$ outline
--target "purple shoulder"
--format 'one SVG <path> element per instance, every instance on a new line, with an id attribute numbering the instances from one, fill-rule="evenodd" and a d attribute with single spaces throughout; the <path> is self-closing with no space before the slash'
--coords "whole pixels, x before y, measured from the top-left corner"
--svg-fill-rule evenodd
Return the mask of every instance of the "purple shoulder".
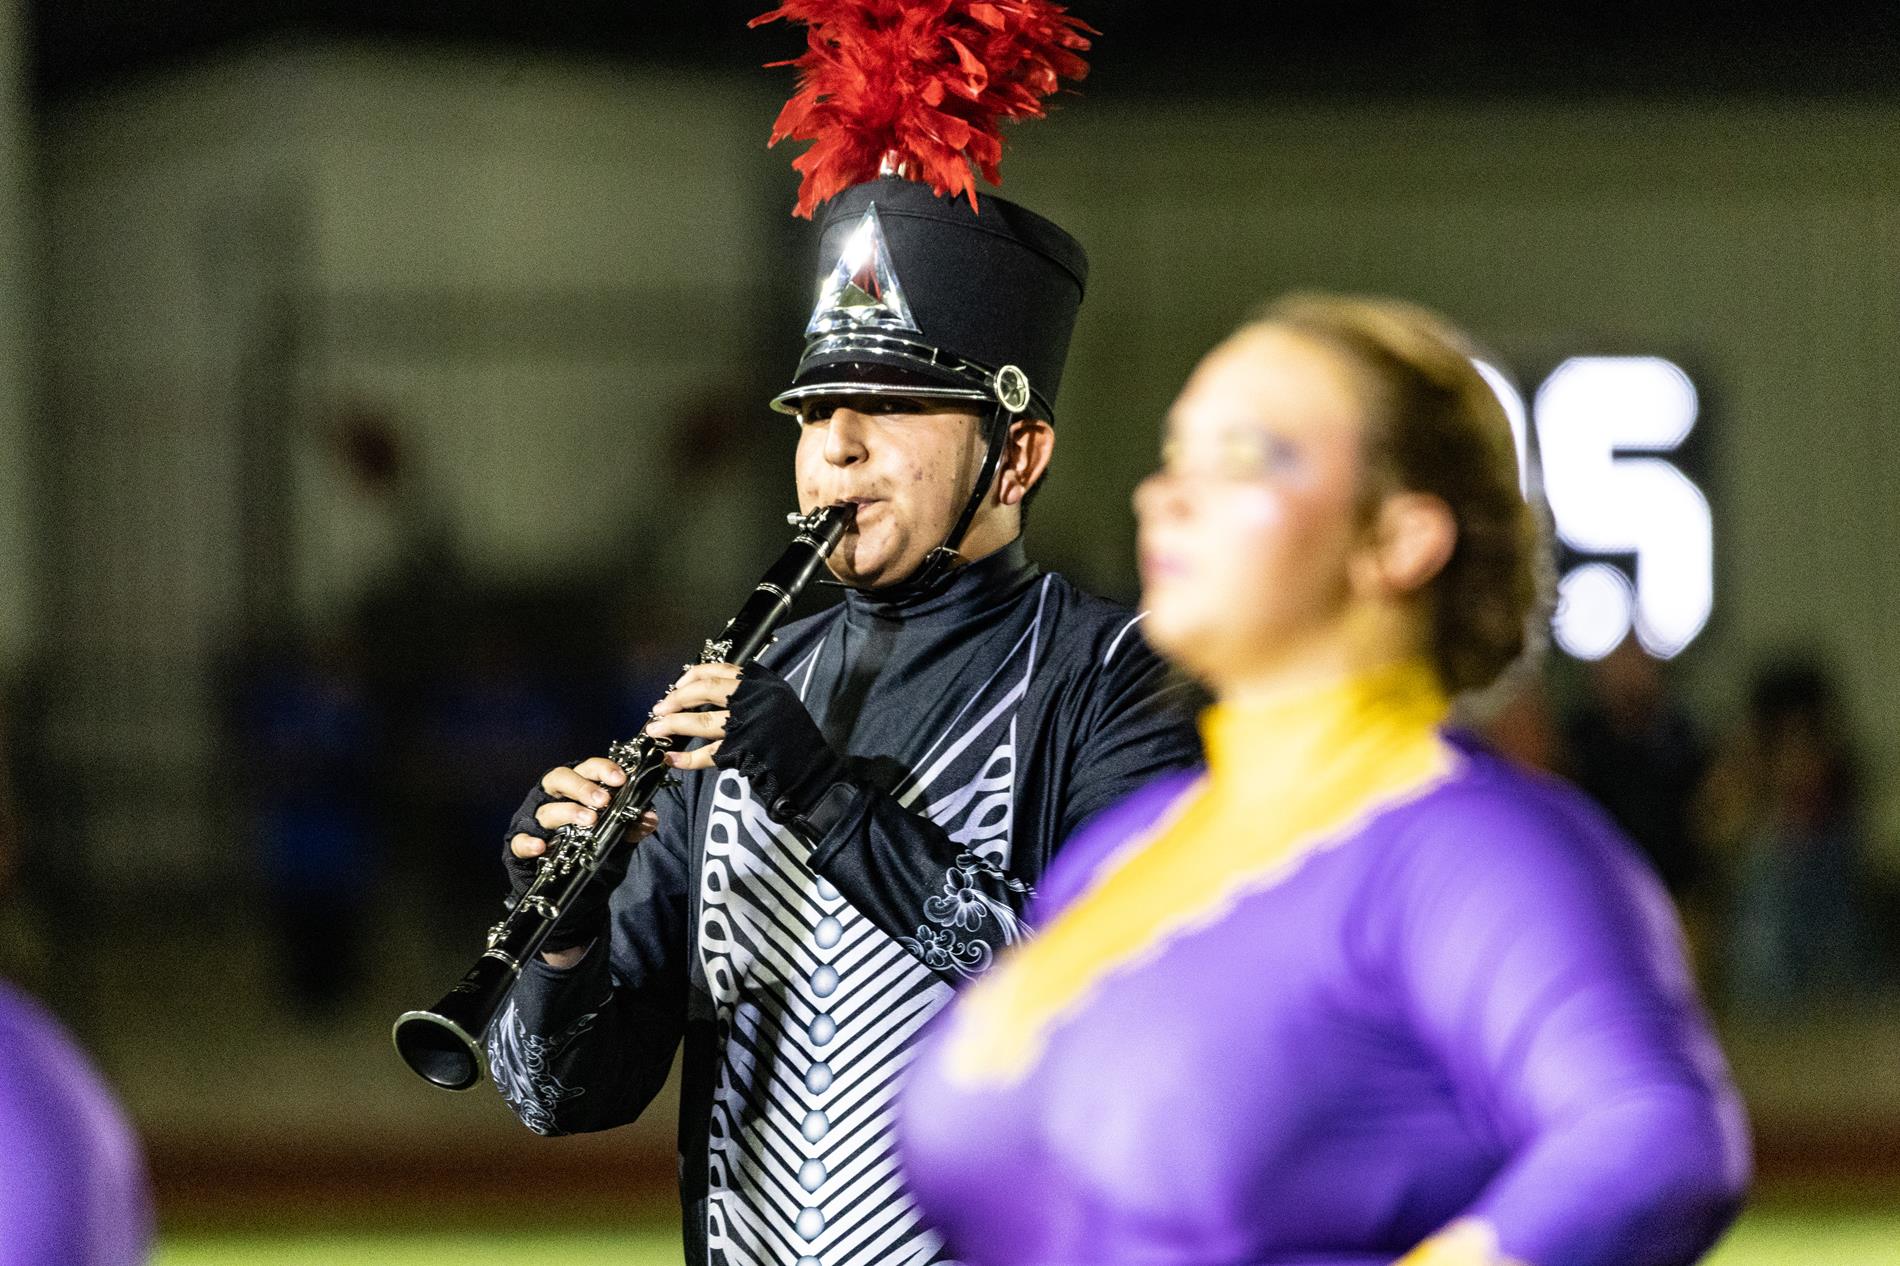
<path id="1" fill-rule="evenodd" d="M 1603 809 L 1583 791 L 1559 776 L 1542 770 L 1530 768 L 1499 754 L 1480 737 L 1464 729 L 1448 728 L 1442 735 L 1460 758 L 1460 770 L 1429 798 L 1456 802 L 1465 812 L 1482 816 L 1489 812 L 1504 815 L 1524 826 L 1541 819 L 1554 829 L 1574 831 L 1621 840 L 1621 833 Z"/>
<path id="2" fill-rule="evenodd" d="M 1403 851 L 1434 869 L 1480 870 L 1496 866 L 1525 877 L 1541 872 L 1547 880 L 1573 882 L 1589 875 L 1647 904 L 1662 897 L 1660 887 L 1640 851 L 1597 803 L 1563 778 L 1510 761 L 1467 732 L 1450 728 L 1444 736 L 1460 757 L 1457 771 L 1440 786 L 1395 813 L 1397 833 L 1411 841 Z"/>
<path id="3" fill-rule="evenodd" d="M 1183 793 L 1205 773 L 1201 766 L 1172 771 L 1147 783 L 1088 819 L 1059 848 L 1036 886 L 1038 894 L 1026 914 L 1032 926 L 1048 921 L 1086 887 L 1101 864 L 1129 839 L 1149 829 Z"/>

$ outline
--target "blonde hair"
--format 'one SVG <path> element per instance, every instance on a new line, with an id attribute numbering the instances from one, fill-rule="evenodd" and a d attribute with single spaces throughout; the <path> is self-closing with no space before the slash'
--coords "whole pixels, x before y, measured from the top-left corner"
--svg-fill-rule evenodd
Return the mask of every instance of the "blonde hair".
<path id="1" fill-rule="evenodd" d="M 1309 337 L 1343 358 L 1360 389 L 1367 425 L 1365 507 L 1369 514 L 1386 495 L 1399 491 L 1430 494 L 1449 506 L 1457 526 L 1457 541 L 1447 563 L 1424 589 L 1429 606 L 1428 656 L 1445 689 L 1453 694 L 1482 689 L 1494 681 L 1532 645 L 1532 629 L 1549 608 L 1550 562 L 1539 518 L 1520 491 L 1516 446 L 1501 401 L 1476 368 L 1470 339 L 1438 314 L 1417 305 L 1385 298 L 1298 293 L 1282 297 L 1259 311 L 1246 328 L 1269 326 Z"/>

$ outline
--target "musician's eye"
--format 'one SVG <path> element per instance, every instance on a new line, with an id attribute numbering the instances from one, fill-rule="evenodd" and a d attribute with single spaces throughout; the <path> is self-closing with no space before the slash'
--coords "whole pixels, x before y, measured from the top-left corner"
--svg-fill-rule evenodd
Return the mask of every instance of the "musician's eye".
<path id="1" fill-rule="evenodd" d="M 914 398 L 894 396 L 879 396 L 867 400 L 859 407 L 859 411 L 869 414 L 881 415 L 900 414 L 924 414 L 932 411 L 926 403 Z"/>
<path id="2" fill-rule="evenodd" d="M 840 409 L 848 409 L 862 416 L 879 416 L 925 414 L 935 411 L 929 403 L 916 398 L 900 396 L 869 395 L 839 399 L 808 401 L 801 406 L 798 417 L 803 424 L 814 424 L 826 422 Z"/>

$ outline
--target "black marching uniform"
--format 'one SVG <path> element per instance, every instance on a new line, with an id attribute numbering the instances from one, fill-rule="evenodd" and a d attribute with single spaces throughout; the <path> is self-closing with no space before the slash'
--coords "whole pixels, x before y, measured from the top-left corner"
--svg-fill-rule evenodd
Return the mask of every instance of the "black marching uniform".
<path id="1" fill-rule="evenodd" d="M 937 594 L 894 604 L 852 592 L 834 609 L 788 626 L 762 661 L 792 684 L 850 771 L 824 801 L 821 821 L 781 825 L 732 768 L 691 775 L 659 802 L 660 830 L 637 847 L 630 872 L 614 894 L 611 943 L 565 971 L 533 962 L 491 1032 L 491 1068 L 504 1097 L 531 1128 L 549 1134 L 605 1129 L 634 1119 L 663 1085 L 678 1044 L 685 1039 L 679 1142 L 687 1261 L 740 1264 L 939 1261 L 937 1236 L 919 1224 L 896 1171 L 889 1129 L 894 1085 L 920 1026 L 1000 948 L 1023 934 L 1019 913 L 1054 849 L 1090 815 L 1161 772 L 1198 758 L 1187 709 L 1164 689 L 1164 669 L 1140 636 L 1137 616 L 1027 562 L 1018 543 L 958 571 Z"/>

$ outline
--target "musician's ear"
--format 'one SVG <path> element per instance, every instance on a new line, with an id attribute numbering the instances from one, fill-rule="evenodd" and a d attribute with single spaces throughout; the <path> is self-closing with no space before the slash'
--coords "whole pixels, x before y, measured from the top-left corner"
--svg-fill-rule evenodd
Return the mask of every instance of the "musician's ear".
<path id="1" fill-rule="evenodd" d="M 1055 444 L 1055 432 L 1050 423 L 1040 418 L 1024 417 L 1012 423 L 1000 465 L 996 497 L 1002 505 L 1019 505 L 1043 476 L 1052 458 Z"/>

